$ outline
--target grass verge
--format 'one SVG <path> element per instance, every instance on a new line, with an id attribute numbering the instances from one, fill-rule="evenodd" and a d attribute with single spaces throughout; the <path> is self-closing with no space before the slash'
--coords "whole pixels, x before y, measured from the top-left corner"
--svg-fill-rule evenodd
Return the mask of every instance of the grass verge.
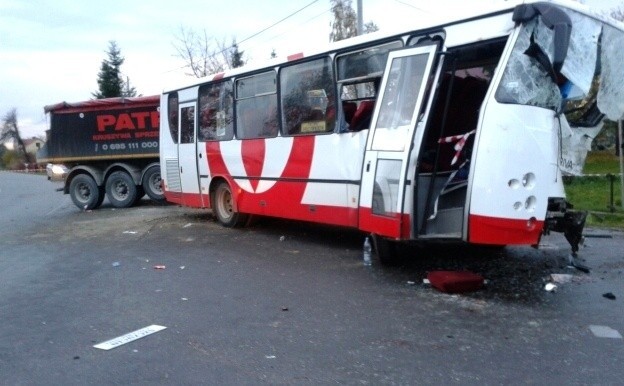
<path id="1" fill-rule="evenodd" d="M 622 206 L 619 174 L 619 160 L 613 151 L 589 152 L 584 169 L 584 174 L 599 174 L 603 176 L 595 177 L 576 177 L 566 178 L 564 182 L 567 198 L 577 210 L 586 210 L 590 212 L 587 221 L 587 225 L 591 226 L 624 229 L 624 210 Z M 613 184 L 613 209 L 611 205 L 611 182 L 605 175 L 612 174 L 616 175 Z"/>

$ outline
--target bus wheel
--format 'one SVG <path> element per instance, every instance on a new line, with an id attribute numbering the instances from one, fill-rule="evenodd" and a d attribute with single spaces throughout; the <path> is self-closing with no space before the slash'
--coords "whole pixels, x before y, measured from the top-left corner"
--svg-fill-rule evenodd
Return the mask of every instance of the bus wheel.
<path id="1" fill-rule="evenodd" d="M 142 182 L 142 187 L 145 192 L 153 201 L 158 202 L 164 202 L 165 198 L 161 185 L 161 177 L 160 166 L 154 165 L 149 168 L 144 174 Z"/>
<path id="2" fill-rule="evenodd" d="M 97 208 L 102 203 L 104 195 L 102 189 L 98 187 L 95 181 L 91 176 L 84 174 L 79 174 L 73 178 L 70 184 L 69 192 L 72 200 L 77 207 L 83 210 L 91 210 Z"/>
<path id="3" fill-rule="evenodd" d="M 115 171 L 106 179 L 106 194 L 112 205 L 118 208 L 126 208 L 131 206 L 135 203 L 136 197 L 138 193 L 137 188 L 132 178 L 126 172 L 120 171 Z"/>
<path id="4" fill-rule="evenodd" d="M 232 228 L 235 227 L 240 227 L 246 224 L 248 216 L 234 210 L 232 192 L 228 183 L 221 181 L 217 186 L 212 196 L 212 205 L 213 211 L 218 220 L 223 226 Z"/>
<path id="5" fill-rule="evenodd" d="M 381 236 L 375 234 L 371 234 L 371 238 L 373 242 L 374 251 L 380 263 L 385 266 L 395 266 L 399 264 L 400 260 L 397 248 L 396 243 Z"/>

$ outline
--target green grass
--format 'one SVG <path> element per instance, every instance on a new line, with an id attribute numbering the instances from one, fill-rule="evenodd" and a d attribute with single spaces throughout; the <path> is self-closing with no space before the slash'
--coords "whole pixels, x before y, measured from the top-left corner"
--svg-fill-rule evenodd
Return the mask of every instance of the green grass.
<path id="1" fill-rule="evenodd" d="M 591 226 L 615 228 L 624 229 L 624 210 L 622 206 L 620 191 L 620 181 L 619 176 L 616 176 L 613 185 L 613 196 L 614 212 L 611 211 L 610 204 L 610 180 L 606 177 L 578 177 L 568 178 L 564 181 L 567 198 L 567 200 L 573 204 L 575 209 L 580 210 L 586 210 L 590 212 L 586 223 Z M 584 174 L 615 174 L 619 173 L 619 159 L 615 156 L 613 151 L 606 151 L 602 152 L 589 152 L 584 170 Z"/>

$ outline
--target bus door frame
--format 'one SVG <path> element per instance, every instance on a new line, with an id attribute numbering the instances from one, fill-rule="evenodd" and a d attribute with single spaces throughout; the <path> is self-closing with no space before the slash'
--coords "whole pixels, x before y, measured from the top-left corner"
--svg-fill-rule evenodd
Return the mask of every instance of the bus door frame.
<path id="1" fill-rule="evenodd" d="M 421 114 L 423 104 L 430 100 L 428 93 L 434 90 L 427 90 L 427 84 L 433 84 L 431 78 L 438 75 L 441 66 L 436 65 L 440 45 L 436 42 L 430 43 L 390 52 L 388 57 L 377 100 L 365 151 L 361 182 L 359 228 L 378 235 L 397 239 L 410 237 L 410 216 L 404 214 L 405 200 L 407 187 L 415 183 L 414 177 L 415 157 L 411 157 L 412 149 L 419 151 L 424 133 L 425 123 Z M 420 83 L 417 95 L 406 96 L 406 77 L 412 75 L 419 77 L 410 79 Z M 396 123 L 400 118 L 400 102 L 406 103 L 404 113 L 410 114 L 404 122 Z M 389 119 L 388 113 L 394 113 Z M 385 124 L 392 121 L 390 126 Z M 414 165 L 410 166 L 410 159 Z"/>
<path id="2" fill-rule="evenodd" d="M 198 111 L 197 100 L 180 103 L 178 108 L 179 130 L 178 151 L 180 179 L 182 195 L 182 205 L 194 207 L 202 207 L 202 200 L 200 192 L 200 187 L 198 169 L 197 144 Z M 191 142 L 183 141 L 184 128 L 183 121 L 188 116 L 187 109 L 193 109 L 192 120 L 185 123 L 193 125 L 193 138 Z"/>

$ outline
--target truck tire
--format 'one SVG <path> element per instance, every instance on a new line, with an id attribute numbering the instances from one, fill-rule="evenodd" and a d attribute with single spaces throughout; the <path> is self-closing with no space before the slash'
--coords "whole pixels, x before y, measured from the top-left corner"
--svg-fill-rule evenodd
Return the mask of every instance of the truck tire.
<path id="1" fill-rule="evenodd" d="M 161 177 L 160 166 L 154 165 L 147 169 L 147 170 L 144 174 L 142 182 L 142 186 L 144 191 L 153 201 L 160 202 L 164 202 L 165 199 L 161 184 Z"/>
<path id="2" fill-rule="evenodd" d="M 223 181 L 218 183 L 212 195 L 212 209 L 219 222 L 224 226 L 230 228 L 240 227 L 245 225 L 248 219 L 248 216 L 234 210 L 233 200 L 231 188 L 227 182 Z"/>
<path id="3" fill-rule="evenodd" d="M 79 174 L 72 179 L 70 184 L 69 191 L 73 203 L 79 208 L 83 210 L 91 210 L 100 206 L 104 197 L 104 193 L 100 187 L 98 187 L 94 179 L 90 176 L 86 174 Z"/>
<path id="4" fill-rule="evenodd" d="M 111 204 L 118 208 L 126 208 L 131 206 L 135 203 L 138 192 L 137 187 L 129 174 L 122 171 L 115 171 L 106 179 L 106 194 Z"/>

